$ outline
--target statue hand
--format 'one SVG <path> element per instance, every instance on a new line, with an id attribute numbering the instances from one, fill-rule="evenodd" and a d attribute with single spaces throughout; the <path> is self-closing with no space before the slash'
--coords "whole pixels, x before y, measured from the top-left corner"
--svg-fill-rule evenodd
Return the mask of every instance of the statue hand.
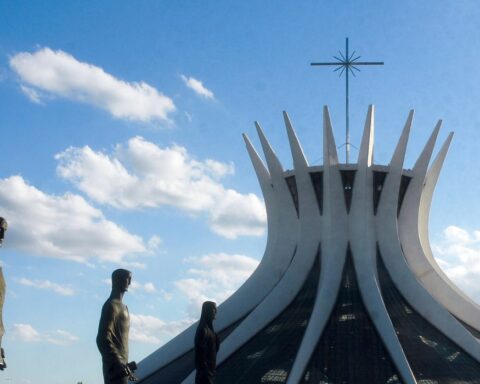
<path id="1" fill-rule="evenodd" d="M 7 368 L 7 365 L 5 361 L 5 353 L 3 348 L 0 348 L 0 370 L 2 371 Z"/>
<path id="2" fill-rule="evenodd" d="M 116 379 L 121 378 L 127 376 L 129 376 L 129 374 L 127 366 L 119 362 L 114 364 L 113 364 L 109 375 L 111 379 Z"/>

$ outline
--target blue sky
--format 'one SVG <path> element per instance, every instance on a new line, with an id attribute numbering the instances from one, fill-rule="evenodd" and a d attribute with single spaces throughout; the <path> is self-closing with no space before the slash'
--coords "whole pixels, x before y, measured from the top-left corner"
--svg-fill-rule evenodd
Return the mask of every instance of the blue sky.
<path id="1" fill-rule="evenodd" d="M 376 104 L 376 163 L 387 164 L 410 108 L 416 111 L 406 163 L 410 168 L 438 119 L 444 119 L 440 140 L 455 130 L 454 139 L 435 194 L 430 221 L 430 236 L 438 260 L 455 282 L 480 302 L 480 208 L 478 204 L 480 169 L 477 153 L 480 140 L 480 75 L 476 70 L 480 48 L 480 5 L 474 1 L 280 1 L 169 1 L 38 2 L 0 1 L 0 214 L 11 223 L 0 256 L 9 289 L 3 315 L 7 332 L 4 343 L 10 368 L 0 376 L 0 382 L 44 384 L 100 383 L 101 365 L 95 342 L 100 309 L 109 292 L 110 271 L 124 265 L 132 270 L 135 284 L 125 298 L 132 314 L 131 357 L 139 361 L 198 317 L 199 302 L 208 297 L 221 302 L 245 280 L 260 260 L 266 240 L 264 202 L 240 135 L 245 131 L 258 146 L 252 122 L 258 119 L 286 168 L 292 167 L 281 111 L 287 110 L 311 164 L 320 163 L 322 106 L 329 105 L 338 144 L 342 142 L 344 127 L 344 83 L 328 69 L 309 67 L 311 61 L 328 60 L 344 47 L 345 36 L 364 60 L 383 60 L 386 66 L 366 68 L 351 82 L 351 141 L 358 145 L 368 104 Z"/>

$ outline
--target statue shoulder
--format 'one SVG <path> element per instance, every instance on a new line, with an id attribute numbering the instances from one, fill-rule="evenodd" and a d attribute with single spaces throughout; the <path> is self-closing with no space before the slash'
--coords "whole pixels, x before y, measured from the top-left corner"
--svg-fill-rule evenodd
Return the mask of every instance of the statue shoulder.
<path id="1" fill-rule="evenodd" d="M 102 312 L 114 312 L 118 310 L 118 304 L 113 300 L 109 298 L 110 299 L 107 299 L 103 305 L 102 310 Z"/>

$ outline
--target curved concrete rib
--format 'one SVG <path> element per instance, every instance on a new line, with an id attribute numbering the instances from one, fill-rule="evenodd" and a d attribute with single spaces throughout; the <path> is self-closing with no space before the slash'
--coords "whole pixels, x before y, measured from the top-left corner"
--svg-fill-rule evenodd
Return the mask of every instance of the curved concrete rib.
<path id="1" fill-rule="evenodd" d="M 327 323 L 335 304 L 342 278 L 342 274 L 347 248 L 347 234 L 345 230 L 347 223 L 347 215 L 343 200 L 342 184 L 338 170 L 338 163 L 328 111 L 325 106 L 324 113 L 324 126 L 323 130 L 324 152 L 324 170 L 323 174 L 324 196 L 324 213 L 321 219 L 321 273 L 313 310 L 294 363 L 288 377 L 287 384 L 295 384 L 301 382 L 305 370 Z"/>
<path id="2" fill-rule="evenodd" d="M 367 115 L 364 128 L 358 159 L 358 166 L 359 170 L 364 171 L 366 167 L 370 167 L 373 162 L 374 133 L 374 106 L 370 105 L 368 109 Z"/>
<path id="3" fill-rule="evenodd" d="M 265 256 L 272 255 L 271 249 L 277 238 L 279 214 L 278 210 L 276 208 L 274 191 L 273 190 L 273 184 L 269 173 L 260 157 L 246 134 L 243 135 L 247 150 L 259 182 L 264 198 L 267 215 L 267 219 L 270 224 L 268 227 L 267 242 L 265 250 Z"/>
<path id="4" fill-rule="evenodd" d="M 438 265 L 433 256 L 430 245 L 428 235 L 428 221 L 433 193 L 445 158 L 451 141 L 453 136 L 453 131 L 449 135 L 435 159 L 426 176 L 424 186 L 421 194 L 419 207 L 418 228 L 419 236 L 409 240 L 412 244 L 408 244 L 408 249 L 405 253 L 408 262 L 416 276 L 427 289 L 433 297 L 458 318 L 475 329 L 480 330 L 480 306 L 466 295 L 449 279 Z M 402 233 L 402 227 L 403 222 L 399 222 Z M 408 221 L 403 225 L 409 225 Z"/>
<path id="5" fill-rule="evenodd" d="M 413 173 L 414 177 L 421 174 L 424 178 L 433 152 L 438 134 L 442 124 L 442 120 L 439 120 L 436 125 L 425 146 L 415 164 L 413 168 Z M 405 199 L 408 197 L 406 195 Z"/>
<path id="6" fill-rule="evenodd" d="M 247 151 L 251 160 L 253 166 L 263 193 L 265 198 L 267 194 L 270 198 L 271 193 L 270 176 L 268 171 L 253 145 L 247 135 L 243 133 L 243 137 L 246 145 Z"/>
<path id="7" fill-rule="evenodd" d="M 349 218 L 350 241 L 353 260 L 357 277 L 360 293 L 367 311 L 385 346 L 404 383 L 415 384 L 416 382 L 400 343 L 383 300 L 377 276 L 375 219 L 373 207 L 373 175 L 372 171 L 374 134 L 374 108 L 370 105 L 361 144 Z"/>
<path id="8" fill-rule="evenodd" d="M 215 324 L 216 330 L 220 332 L 249 313 L 275 286 L 288 268 L 294 254 L 297 241 L 298 232 L 296 228 L 298 222 L 295 208 L 285 182 L 281 165 L 275 165 L 271 153 L 267 157 L 271 166 L 269 175 L 255 150 L 247 138 L 246 145 L 264 194 L 268 217 L 268 231 L 269 237 L 264 255 L 258 267 L 242 286 L 219 307 L 218 314 Z M 150 375 L 189 351 L 193 348 L 193 343 L 197 322 L 139 363 L 138 376 L 141 379 Z M 270 234 L 275 234 L 271 239 Z"/>
<path id="9" fill-rule="evenodd" d="M 323 200 L 324 202 L 322 227 L 327 228 L 333 228 L 339 225 L 343 225 L 343 227 L 339 227 L 339 232 L 343 232 L 347 237 L 347 218 L 346 220 L 347 212 L 344 200 L 344 192 L 339 169 L 338 157 L 328 108 L 324 105 L 323 116 L 324 127 L 323 132 L 323 161 L 324 165 L 323 174 Z M 326 245 L 334 244 L 337 240 L 342 239 L 337 237 L 342 235 L 334 231 L 328 230 L 322 237 L 322 243 Z M 339 219 L 340 224 L 336 224 Z"/>
<path id="10" fill-rule="evenodd" d="M 384 189 L 377 214 L 378 234 L 379 245 L 382 258 L 394 284 L 409 304 L 424 318 L 454 342 L 459 345 L 476 360 L 480 361 L 480 343 L 445 309 L 434 299 L 417 279 L 408 265 L 404 254 L 412 238 L 418 236 L 417 225 L 403 231 L 408 230 L 407 242 L 400 242 L 396 215 L 392 214 L 392 206 L 397 206 L 398 202 L 392 190 L 392 180 L 397 179 L 393 177 L 392 170 L 386 179 Z M 418 193 L 414 189 L 422 189 L 425 174 L 439 128 L 438 123 L 434 131 L 417 162 L 413 171 L 414 175 L 409 187 L 410 197 Z M 406 195 L 401 212 L 405 217 L 414 210 L 416 201 Z"/>
<path id="11" fill-rule="evenodd" d="M 296 247 L 297 241 L 299 234 L 299 223 L 295 206 L 291 197 L 290 191 L 285 180 L 284 171 L 282 166 L 259 124 L 256 121 L 255 124 L 265 157 L 271 178 L 272 187 L 274 191 L 277 202 L 277 206 L 280 216 L 279 220 L 280 232 L 275 235 L 289 247 Z M 282 237 L 287 236 L 286 239 Z"/>
<path id="12" fill-rule="evenodd" d="M 441 123 L 441 121 L 439 121 L 423 150 L 416 162 L 412 171 L 413 177 L 405 194 L 402 208 L 398 217 L 398 226 L 399 236 L 405 256 L 412 270 L 416 276 L 420 276 L 431 270 L 430 264 L 425 265 L 423 261 L 424 256 L 420 241 L 419 228 L 419 211 L 422 192 L 425 185 L 425 178 L 428 166 L 436 141 Z"/>
<path id="13" fill-rule="evenodd" d="M 309 212 L 314 207 L 318 207 L 313 185 L 308 170 L 308 162 L 305 156 L 302 148 L 295 131 L 290 121 L 286 112 L 284 111 L 283 113 L 292 156 L 295 170 L 295 179 L 297 187 L 299 207 L 300 227 L 302 235 L 306 238 L 306 231 L 313 233 L 317 232 L 320 227 L 320 211 L 317 210 L 318 215 L 314 215 Z"/>
<path id="14" fill-rule="evenodd" d="M 411 128 L 412 123 L 414 115 L 414 110 L 410 110 L 405 124 L 389 165 L 389 174 L 394 175 L 394 177 L 390 177 L 389 186 L 391 190 L 387 191 L 396 194 L 396 198 L 398 199 L 400 185 L 402 172 L 406 151 Z M 396 213 L 397 208 L 395 208 Z"/>
<path id="15" fill-rule="evenodd" d="M 428 224 L 431 205 L 433 194 L 446 156 L 453 137 L 453 131 L 448 136 L 428 171 L 425 180 L 423 190 L 421 194 L 420 205 L 419 220 L 418 220 L 420 240 L 426 256 L 430 261 L 435 261 L 430 247 L 428 232 Z"/>
<path id="16" fill-rule="evenodd" d="M 305 169 L 309 166 L 305 156 L 302 148 L 295 131 L 294 130 L 286 111 L 283 111 L 283 115 L 289 141 L 295 170 L 298 170 L 300 167 Z"/>
<path id="17" fill-rule="evenodd" d="M 328 164 L 332 166 L 334 165 L 338 165 L 338 156 L 336 148 L 335 139 L 334 139 L 330 116 L 329 111 L 327 106 L 324 106 L 323 111 L 323 122 L 324 126 L 323 139 L 324 144 L 323 145 L 323 163 Z"/>
<path id="18" fill-rule="evenodd" d="M 403 166 L 414 113 L 413 109 L 409 113 L 407 120 L 400 137 L 389 165 L 389 169 L 379 202 L 377 214 L 377 221 L 376 225 L 378 234 L 382 234 L 382 225 L 392 220 L 392 217 L 395 217 L 395 228 L 396 226 L 396 220 L 398 200 L 399 191 L 401 180 Z"/>
<path id="19" fill-rule="evenodd" d="M 310 182 L 309 187 L 298 188 L 300 208 L 300 236 L 296 253 L 287 270 L 281 279 L 270 292 L 224 341 L 217 357 L 217 367 L 247 342 L 279 315 L 294 299 L 303 285 L 314 263 L 319 248 L 320 234 L 311 232 L 310 226 L 304 223 L 313 223 L 319 219 L 318 211 L 302 209 L 302 201 L 314 201 L 315 197 L 313 187 Z M 296 180 L 303 184 L 303 180 L 309 177 L 307 168 L 301 166 L 295 172 Z M 181 383 L 186 384 L 193 384 L 195 372 L 193 372 Z M 291 126 L 286 126 L 289 131 Z"/>

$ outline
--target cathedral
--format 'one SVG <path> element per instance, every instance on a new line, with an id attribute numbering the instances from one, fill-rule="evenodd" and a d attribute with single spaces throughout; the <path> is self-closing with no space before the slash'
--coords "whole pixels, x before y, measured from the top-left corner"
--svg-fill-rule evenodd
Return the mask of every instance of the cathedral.
<path id="1" fill-rule="evenodd" d="M 288 115 L 283 113 L 294 165 L 292 171 L 284 169 L 260 126 L 256 124 L 265 160 L 261 158 L 248 137 L 243 137 L 264 197 L 268 219 L 268 238 L 264 255 L 258 267 L 246 282 L 219 307 L 215 327 L 222 341 L 218 355 L 216 384 L 288 383 L 337 384 L 469 384 L 480 383 L 480 307 L 455 286 L 436 263 L 429 244 L 428 221 L 433 193 L 453 135 L 449 134 L 433 160 L 432 155 L 441 123 L 437 124 L 412 169 L 404 169 L 403 165 L 414 112 L 409 114 L 389 164 L 383 165 L 373 163 L 374 141 L 374 106 L 368 109 L 357 163 L 339 163 L 328 108 L 323 109 L 323 165 L 309 165 Z M 139 363 L 140 384 L 194 384 L 193 342 L 196 328 L 194 324 Z"/>

